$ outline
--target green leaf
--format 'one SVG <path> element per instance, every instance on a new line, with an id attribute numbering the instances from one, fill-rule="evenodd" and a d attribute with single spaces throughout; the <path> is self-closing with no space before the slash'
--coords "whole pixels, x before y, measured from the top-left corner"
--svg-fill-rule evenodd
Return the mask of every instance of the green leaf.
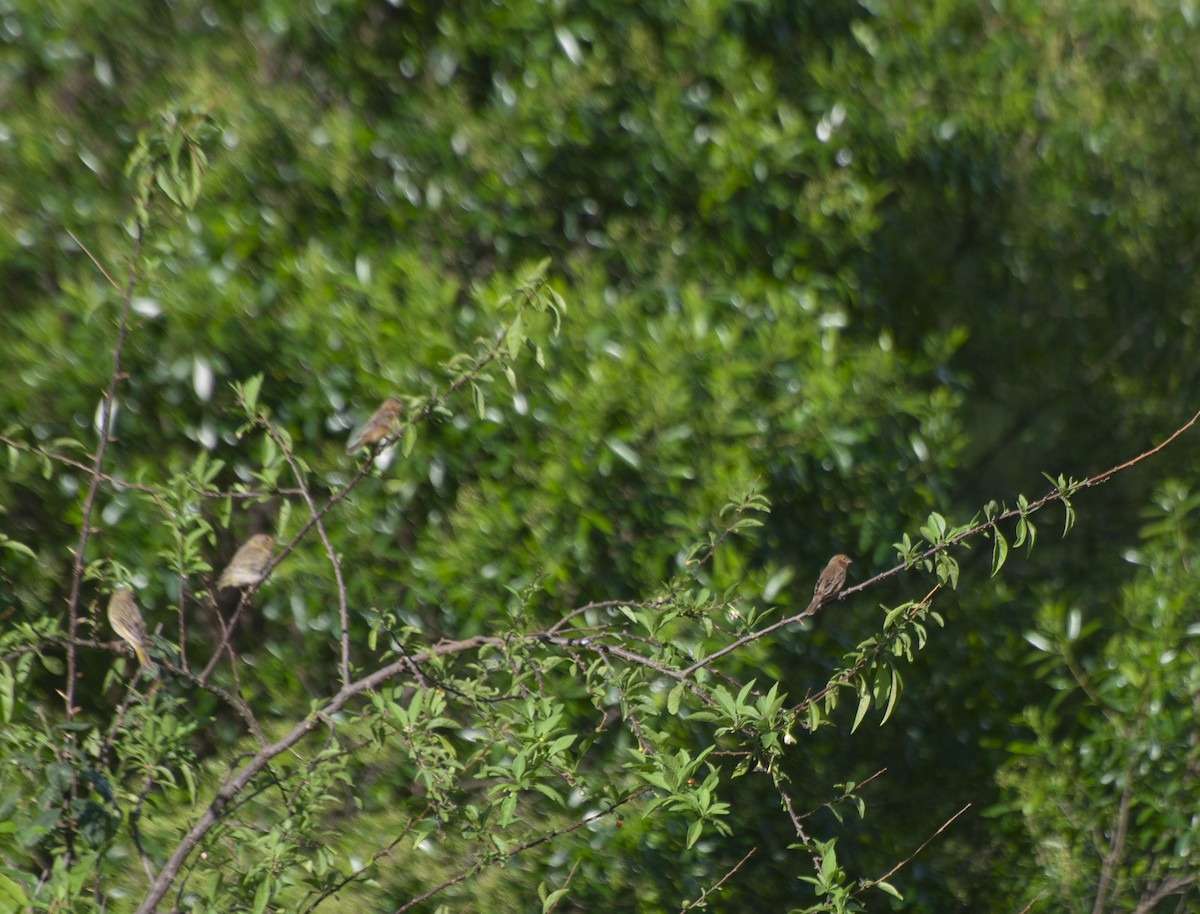
<path id="1" fill-rule="evenodd" d="M 15 677 L 9 664 L 0 662 L 0 721 L 6 724 L 11 723 L 15 701 Z"/>
<path id="2" fill-rule="evenodd" d="M 1070 501 L 1065 498 L 1063 500 L 1064 514 L 1064 526 L 1062 536 L 1065 537 L 1074 526 L 1076 514 Z"/>
<path id="3" fill-rule="evenodd" d="M 669 714 L 674 715 L 678 714 L 683 694 L 685 683 L 681 681 L 669 692 L 667 700 L 667 709 Z"/>
<path id="4" fill-rule="evenodd" d="M 272 879 L 269 877 L 262 881 L 256 891 L 253 903 L 252 910 L 255 914 L 263 914 L 270 900 L 272 892 Z"/>
<path id="5" fill-rule="evenodd" d="M 1002 532 L 997 528 L 992 528 L 993 544 L 992 570 L 991 574 L 993 577 L 1000 571 L 1004 564 L 1008 555 L 1009 547 L 1006 539 Z"/>
<path id="6" fill-rule="evenodd" d="M 543 898 L 542 914 L 547 914 L 561 898 L 567 894 L 568 889 L 562 888 L 548 894 Z"/>
<path id="7" fill-rule="evenodd" d="M 29 547 L 22 543 L 15 540 L 9 539 L 5 534 L 0 534 L 0 546 L 9 550 L 14 551 L 36 560 L 36 555 Z"/>
<path id="8" fill-rule="evenodd" d="M 31 903 L 20 885 L 4 874 L 0 874 L 0 914 L 14 914 L 30 909 Z"/>
<path id="9" fill-rule="evenodd" d="M 891 680 L 887 702 L 883 716 L 880 722 L 881 727 L 887 722 L 895 706 L 901 691 L 901 680 L 898 672 L 894 667 L 891 671 Z"/>
<path id="10" fill-rule="evenodd" d="M 515 359 L 519 353 L 521 345 L 524 339 L 524 329 L 522 316 L 518 315 L 513 321 L 508 330 L 506 337 L 505 344 L 508 356 L 510 360 Z"/>
<path id="11" fill-rule="evenodd" d="M 1039 633 L 1030 631 L 1023 634 L 1024 639 L 1038 650 L 1048 653 L 1054 652 L 1054 647 L 1051 641 Z"/>
<path id="12" fill-rule="evenodd" d="M 526 273 L 520 280 L 521 285 L 528 286 L 534 285 L 542 280 L 551 262 L 551 258 L 548 257 L 541 260 Z"/>
<path id="13" fill-rule="evenodd" d="M 874 887 L 879 889 L 897 899 L 903 901 L 903 896 L 899 891 L 888 882 L 881 881 L 874 883 Z"/>
<path id="14" fill-rule="evenodd" d="M 872 699 L 871 693 L 864 680 L 859 682 L 859 702 L 853 724 L 851 729 L 851 733 L 855 732 L 861 723 L 870 707 Z"/>
<path id="15" fill-rule="evenodd" d="M 921 529 L 922 535 L 932 544 L 937 544 L 943 541 L 947 526 L 945 518 L 936 511 L 930 514 L 926 523 Z"/>
<path id="16" fill-rule="evenodd" d="M 883 628 L 885 632 L 891 629 L 897 618 L 903 615 L 907 610 L 911 608 L 913 604 L 909 601 L 888 611 L 885 617 Z"/>
<path id="17" fill-rule="evenodd" d="M 613 453 L 635 469 L 641 469 L 641 460 L 637 453 L 627 444 L 618 439 L 610 438 L 605 439 L 605 443 Z"/>
<path id="18" fill-rule="evenodd" d="M 240 385 L 235 385 L 235 389 L 245 404 L 248 411 L 253 412 L 255 410 L 263 381 L 263 374 L 258 374 L 250 378 Z"/>

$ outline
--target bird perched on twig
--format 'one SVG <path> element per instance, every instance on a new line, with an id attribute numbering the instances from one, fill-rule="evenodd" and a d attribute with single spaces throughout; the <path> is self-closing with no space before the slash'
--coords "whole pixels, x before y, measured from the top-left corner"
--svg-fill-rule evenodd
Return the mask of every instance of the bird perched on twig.
<path id="1" fill-rule="evenodd" d="M 404 407 L 403 403 L 396 398 L 388 397 L 376 410 L 361 429 L 351 437 L 346 450 L 349 455 L 364 447 L 374 445 L 395 432 L 398 419 Z"/>
<path id="2" fill-rule="evenodd" d="M 813 613 L 822 605 L 839 594 L 845 585 L 848 567 L 854 560 L 843 554 L 837 554 L 831 558 L 820 575 L 815 585 L 813 598 L 805 611 L 805 615 Z"/>
<path id="3" fill-rule="evenodd" d="M 120 587 L 111 596 L 107 609 L 108 620 L 115 633 L 133 649 L 140 665 L 152 671 L 154 666 L 147 657 L 146 648 L 147 633 L 144 621 L 131 590 L 126 587 Z"/>
<path id="4" fill-rule="evenodd" d="M 262 582 L 272 559 L 272 554 L 275 543 L 273 537 L 267 534 L 257 534 L 244 543 L 236 552 L 220 576 L 217 583 L 218 589 L 248 587 Z"/>

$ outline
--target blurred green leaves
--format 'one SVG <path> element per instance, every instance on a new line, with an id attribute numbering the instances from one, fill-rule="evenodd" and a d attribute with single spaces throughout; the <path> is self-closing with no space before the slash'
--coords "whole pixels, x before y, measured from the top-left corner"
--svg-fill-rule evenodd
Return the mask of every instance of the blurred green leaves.
<path id="1" fill-rule="evenodd" d="M 253 706 L 268 733 L 308 711 L 341 644 L 339 596 L 324 545 L 305 538 L 238 622 L 239 680 L 222 667 L 213 692 L 172 692 L 205 728 L 112 674 L 93 581 L 134 578 L 160 649 L 167 650 L 187 609 L 197 650 L 220 640 L 205 582 L 247 533 L 308 523 L 297 486 L 322 499 L 363 475 L 322 520 L 345 574 L 346 627 L 355 665 L 451 640 L 551 625 L 573 606 L 595 631 L 561 633 L 560 655 L 523 642 L 494 647 L 371 709 L 293 770 L 287 818 L 269 818 L 285 793 L 264 779 L 262 803 L 204 847 L 211 863 L 193 877 L 218 909 L 290 907 L 301 889 L 332 894 L 356 860 L 390 903 L 450 877 L 482 835 L 511 850 L 538 815 L 576 836 L 569 852 L 446 890 L 447 903 L 496 909 L 538 898 L 600 909 L 678 910 L 678 897 L 700 898 L 745 852 L 706 838 L 723 833 L 768 849 L 721 888 L 727 905 L 794 903 L 793 823 L 764 815 L 780 798 L 756 793 L 759 766 L 805 787 L 821 810 L 823 785 L 860 779 L 883 758 L 895 779 L 871 823 L 804 846 L 830 903 L 849 909 L 851 872 L 885 872 L 897 860 L 897 836 L 946 821 L 934 807 L 949 794 L 986 792 L 1007 745 L 1054 759 L 1083 743 L 1064 708 L 1082 708 L 1074 670 L 1117 681 L 1094 657 L 1101 634 L 1122 624 L 1123 551 L 1154 557 L 1142 607 L 1177 581 L 1168 555 L 1188 556 L 1189 496 L 1159 491 L 1146 545 L 1130 545 L 1149 482 L 1133 472 L 1090 500 L 1070 541 L 1036 544 L 1031 490 L 1043 468 L 1090 474 L 1176 427 L 1196 379 L 1196 22 L 1186 9 L 1108 6 L 713 3 L 609 8 L 527 2 L 504 4 L 171 5 L 19 7 L 4 13 L 0 60 L 0 181 L 4 443 L 0 703 L 14 751 L 32 770 L 54 755 L 66 606 L 100 392 L 109 373 L 116 294 L 78 243 L 113 277 L 130 256 L 128 220 L 147 226 L 104 480 L 99 488 L 79 609 L 79 707 L 91 740 L 68 771 L 100 771 L 98 732 L 118 734 L 139 767 L 108 776 L 116 797 L 139 795 L 147 771 L 154 847 L 252 743 L 237 701 Z M 612 627 L 650 640 L 644 658 L 676 671 L 805 605 L 814 573 L 834 550 L 851 552 L 865 575 L 893 561 L 889 542 L 910 568 L 799 630 L 748 642 L 720 665 L 715 711 L 659 669 L 595 649 Z M 912 873 L 911 905 L 1025 905 L 1010 875 L 1046 823 L 1000 847 L 991 829 L 964 825 Z M 603 774 L 640 746 L 638 724 L 671 750 L 643 760 L 670 796 L 650 823 L 606 815 L 642 780 Z M 360 465 L 341 454 L 346 433 L 387 395 L 407 403 L 403 443 Z M 28 839 L 81 814 L 26 779 L 1 796 Z M 1158 663 L 1189 677 L 1184 648 L 1131 646 L 1111 667 L 1146 690 Z M 91 904 L 89 858 L 73 873 L 57 856 L 37 904 Z M 1008 509 L 1017 513 L 990 530 L 991 556 L 954 537 Z M 1042 800 L 1073 786 L 1040 770 L 1019 788 Z M 1029 705 L 1045 744 L 1012 738 L 1014 709 Z M 24 878 L 25 846 L 7 845 L 0 878 Z M 1034 626 L 1027 579 L 1057 595 Z M 1114 718 L 1138 714 L 1138 700 L 1106 684 Z M 1052 476 L 1072 529 L 1076 482 Z M 1018 660 L 1028 643 L 1043 647 L 1033 683 Z M 1162 458 L 1188 469 L 1196 454 L 1185 439 Z M 375 869 L 376 849 L 424 847 Z M 1187 830 L 1155 821 L 1187 856 Z M 347 762 L 359 744 L 380 756 Z"/>

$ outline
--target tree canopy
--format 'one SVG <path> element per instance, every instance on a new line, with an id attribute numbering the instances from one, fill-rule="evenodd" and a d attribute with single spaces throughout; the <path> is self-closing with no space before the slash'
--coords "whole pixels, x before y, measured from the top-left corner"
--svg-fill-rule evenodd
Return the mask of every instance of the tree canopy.
<path id="1" fill-rule="evenodd" d="M 0 11 L 0 351 L 10 382 L 0 386 L 0 911 L 463 911 L 467 910 L 1156 911 L 1196 904 L 1199 741 L 1194 551 L 1200 178 L 1193 164 L 1200 117 L 1199 15 L 1192 4 L 730 1 L 419 3 L 15 3 Z M 810 607 L 819 573 L 837 552 L 853 557 L 845 589 Z M 346 442 L 390 396 L 399 402 L 353 454 Z"/>

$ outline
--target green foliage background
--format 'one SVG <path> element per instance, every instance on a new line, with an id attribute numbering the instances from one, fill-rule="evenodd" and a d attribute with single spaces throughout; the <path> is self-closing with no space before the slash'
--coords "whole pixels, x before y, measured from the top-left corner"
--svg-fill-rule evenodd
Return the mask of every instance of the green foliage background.
<path id="1" fill-rule="evenodd" d="M 63 616 L 99 399 L 109 374 L 120 297 L 83 248 L 120 282 L 133 255 L 134 188 L 124 169 L 140 132 L 195 136 L 208 164 L 193 207 L 150 206 L 108 464 L 117 478 L 177 493 L 164 504 L 123 486 L 102 486 L 88 559 L 126 568 L 150 625 L 171 625 L 185 556 L 194 585 L 253 531 L 295 533 L 304 507 L 191 499 L 186 477 L 225 491 L 267 472 L 295 486 L 259 428 L 248 431 L 232 385 L 263 375 L 259 400 L 302 457 L 312 490 L 328 494 L 353 477 L 345 436 L 387 394 L 422 399 L 445 381 L 440 366 L 501 326 L 500 302 L 542 258 L 567 311 L 557 337 L 543 314 L 529 319 L 545 365 L 519 358 L 515 391 L 496 373 L 446 403 L 327 520 L 345 568 L 353 644 L 366 644 L 381 614 L 422 643 L 550 623 L 588 601 L 649 599 L 683 569 L 684 549 L 720 527 L 719 510 L 755 481 L 773 507 L 762 528 L 724 543 L 696 580 L 740 609 L 798 613 L 828 555 L 850 552 L 859 582 L 897 563 L 895 544 L 935 512 L 964 525 L 987 503 L 1043 494 L 1043 472 L 1084 478 L 1149 448 L 1196 412 L 1199 236 L 1200 18 L 1194 4 L 892 2 L 406 3 L 12 3 L 0 7 L 0 336 L 0 405 L 10 460 L 1 476 L 0 613 L 6 620 L 4 712 L 11 772 L 2 779 L 0 865 L 17 884 L 50 863 L 55 801 L 71 771 L 49 736 L 61 715 L 61 646 L 32 657 L 20 647 Z M 853 878 L 880 878 L 968 803 L 973 806 L 893 878 L 906 900 L 871 894 L 874 909 L 1091 910 L 1123 800 L 1128 821 L 1103 909 L 1130 910 L 1166 886 L 1162 904 L 1198 896 L 1180 874 L 1195 869 L 1194 701 L 1197 670 L 1186 596 L 1193 573 L 1195 436 L 1076 499 L 1077 525 L 1060 543 L 1057 516 L 994 577 L 984 540 L 958 553 L 962 579 L 933 603 L 947 623 L 904 671 L 905 692 L 886 725 L 873 716 L 851 734 L 851 701 L 781 761 L 805 810 L 887 767 L 863 792 L 865 818 L 820 812 L 809 821 Z M 548 857 L 487 871 L 434 899 L 452 909 L 538 908 L 537 884 L 569 885 L 559 910 L 677 911 L 759 847 L 720 891 L 719 908 L 790 911 L 815 902 L 771 783 L 716 759 L 727 829 L 688 847 L 687 822 L 630 811 Z M 335 688 L 337 600 L 322 546 L 311 536 L 276 571 L 240 634 L 253 671 L 240 684 L 274 733 Z M 804 698 L 900 603 L 927 595 L 934 579 L 915 572 L 892 577 L 826 612 L 811 629 L 785 630 L 731 655 L 726 673 Z M 295 826 L 329 835 L 329 854 L 367 857 L 394 837 L 421 794 L 348 760 L 340 809 Z M 165 694 L 147 714 L 196 760 L 152 761 L 216 785 L 245 736 L 226 708 Z M 388 876 L 344 890 L 325 910 L 391 909 L 453 874 L 460 848 L 447 836 L 442 855 L 407 850 Z M 81 714 L 100 728 L 118 693 L 110 651 L 81 651 Z M 109 882 L 128 900 L 144 889 L 125 825 L 97 838 Z M 554 702 L 580 732 L 597 726 L 584 688 L 561 675 Z M 141 825 L 163 843 L 195 815 L 177 792 Z M 103 587 L 88 581 L 86 637 L 106 641 Z M 616 789 L 632 738 L 623 731 L 598 747 Z M 705 742 L 686 719 L 664 724 L 664 739 L 697 755 Z M 125 824 L 139 767 L 112 771 Z M 29 448 L 65 453 L 82 466 L 40 463 Z M 253 863 L 231 852 L 228 866 L 250 885 Z"/>

